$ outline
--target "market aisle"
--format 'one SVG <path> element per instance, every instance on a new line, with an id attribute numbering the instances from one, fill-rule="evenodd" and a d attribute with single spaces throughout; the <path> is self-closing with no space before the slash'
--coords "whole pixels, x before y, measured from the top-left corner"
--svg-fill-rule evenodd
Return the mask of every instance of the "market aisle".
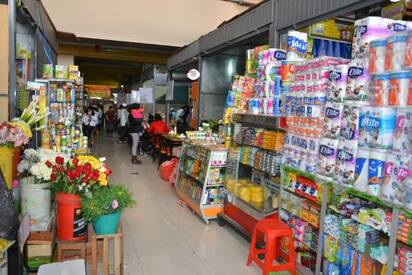
<path id="1" fill-rule="evenodd" d="M 125 183 L 134 194 L 137 201 L 137 207 L 124 211 L 123 220 L 125 235 L 125 274 L 142 275 L 152 275 L 169 274 L 190 275 L 217 274 L 215 275 L 262 274 L 256 266 L 247 267 L 246 263 L 249 243 L 228 227 L 219 227 L 215 221 L 208 226 L 194 214 L 179 205 L 173 188 L 169 187 L 158 175 L 157 165 L 152 164 L 151 157 L 143 157 L 143 165 L 131 165 L 128 145 L 119 145 L 112 137 L 101 137 L 99 142 L 93 149 L 93 153 L 97 156 L 107 156 L 107 162 L 113 170 L 112 183 Z"/>

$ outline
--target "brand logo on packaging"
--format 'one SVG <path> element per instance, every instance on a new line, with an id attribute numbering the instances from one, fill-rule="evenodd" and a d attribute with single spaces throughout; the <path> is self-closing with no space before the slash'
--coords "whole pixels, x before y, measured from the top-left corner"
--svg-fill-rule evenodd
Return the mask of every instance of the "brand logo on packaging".
<path id="1" fill-rule="evenodd" d="M 354 32 L 355 36 L 363 35 L 363 34 L 367 32 L 368 28 L 366 25 L 361 25 L 356 27 Z"/>
<path id="2" fill-rule="evenodd" d="M 372 129 L 376 129 L 380 127 L 381 121 L 380 119 L 373 117 L 366 117 L 361 121 L 361 125 L 363 128 Z"/>
<path id="3" fill-rule="evenodd" d="M 306 53 L 307 47 L 307 42 L 304 41 L 292 36 L 289 36 L 288 39 L 288 50 L 293 51 L 300 55 L 304 55 Z"/>
<path id="4" fill-rule="evenodd" d="M 340 113 L 340 111 L 334 108 L 329 107 L 327 108 L 326 108 L 325 112 L 325 116 L 329 118 L 334 118 L 339 117 Z"/>
<path id="5" fill-rule="evenodd" d="M 391 30 L 395 32 L 401 32 L 406 30 L 406 25 L 398 23 L 391 23 L 393 24 L 389 24 L 388 27 Z"/>
<path id="6" fill-rule="evenodd" d="M 277 60 L 286 60 L 286 53 L 282 51 L 275 51 L 274 54 L 274 58 Z"/>
<path id="7" fill-rule="evenodd" d="M 360 67 L 350 67 L 348 71 L 348 76 L 352 78 L 356 78 L 362 75 L 364 71 L 364 69 Z"/>
<path id="8" fill-rule="evenodd" d="M 329 76 L 329 80 L 332 81 L 336 81 L 341 79 L 342 75 L 342 73 L 338 71 L 330 71 Z"/>
<path id="9" fill-rule="evenodd" d="M 320 154 L 324 156 L 332 156 L 334 153 L 334 149 L 329 147 L 325 145 L 320 145 L 319 150 Z"/>
<path id="10" fill-rule="evenodd" d="M 353 154 L 351 154 L 351 153 L 344 150 L 338 150 L 337 154 L 337 158 L 341 160 L 348 161 L 353 161 L 354 157 L 353 159 Z"/>

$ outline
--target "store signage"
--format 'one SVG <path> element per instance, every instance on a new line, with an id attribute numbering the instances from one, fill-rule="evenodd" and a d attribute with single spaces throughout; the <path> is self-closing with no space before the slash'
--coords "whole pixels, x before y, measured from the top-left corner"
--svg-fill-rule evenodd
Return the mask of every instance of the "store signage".
<path id="1" fill-rule="evenodd" d="M 200 77 L 200 73 L 199 71 L 195 69 L 191 69 L 187 74 L 187 76 L 190 80 L 194 81 L 198 79 Z"/>

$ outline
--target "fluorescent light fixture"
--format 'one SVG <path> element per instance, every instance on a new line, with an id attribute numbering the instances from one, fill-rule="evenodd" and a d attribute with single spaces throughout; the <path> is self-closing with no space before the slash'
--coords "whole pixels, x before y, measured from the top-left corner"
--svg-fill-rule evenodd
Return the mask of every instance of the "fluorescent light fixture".
<path id="1" fill-rule="evenodd" d="M 402 0 L 390 0 L 390 2 L 394 2 L 393 3 L 401 1 Z"/>
<path id="2" fill-rule="evenodd" d="M 99 97 L 92 96 L 88 98 L 91 99 L 97 99 L 101 100 L 103 98 Z"/>

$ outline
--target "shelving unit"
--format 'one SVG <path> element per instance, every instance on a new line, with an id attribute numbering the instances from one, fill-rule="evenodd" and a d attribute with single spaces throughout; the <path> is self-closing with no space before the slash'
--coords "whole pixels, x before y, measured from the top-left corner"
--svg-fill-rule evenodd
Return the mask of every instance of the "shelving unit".
<path id="1" fill-rule="evenodd" d="M 175 186 L 178 196 L 196 213 L 209 225 L 211 219 L 215 219 L 222 210 L 223 205 L 222 202 L 223 176 L 227 160 L 227 150 L 221 146 L 215 145 L 204 145 L 192 142 L 185 142 L 182 148 L 180 157 L 177 177 L 177 181 Z"/>
<path id="2" fill-rule="evenodd" d="M 81 118 L 83 113 L 83 79 L 80 78 L 76 80 L 55 78 L 39 78 L 31 85 L 42 85 L 46 87 L 45 92 L 45 100 L 51 114 L 47 119 L 47 130 L 42 130 L 42 147 L 49 147 L 54 150 L 63 152 L 68 154 L 77 153 L 86 153 L 88 150 L 87 145 L 87 141 L 83 138 Z"/>
<path id="3" fill-rule="evenodd" d="M 221 225 L 228 223 L 247 238 L 251 236 L 253 228 L 258 221 L 270 217 L 277 217 L 278 199 L 280 192 L 280 170 L 281 154 L 277 151 L 278 147 L 276 140 L 282 137 L 284 131 L 279 129 L 280 118 L 270 116 L 263 116 L 244 114 L 236 114 L 234 119 L 236 123 L 230 126 L 233 131 L 232 136 L 233 144 L 237 146 L 229 151 L 228 158 L 228 165 L 226 169 L 225 180 L 225 188 L 227 195 L 224 206 L 224 210 L 219 216 L 219 220 Z M 257 132 L 256 136 L 251 135 L 250 139 L 245 138 L 244 131 L 257 128 L 262 129 Z M 264 133 L 268 134 L 263 139 Z"/>
<path id="4" fill-rule="evenodd" d="M 304 255 L 307 254 L 313 260 L 308 261 L 310 266 L 306 266 L 297 260 L 297 271 L 303 274 L 320 274 L 321 270 L 323 250 L 324 219 L 326 214 L 330 183 L 321 181 L 314 175 L 283 165 L 281 171 L 281 188 L 279 202 L 280 207 L 279 218 L 290 225 L 294 232 L 296 253 Z M 297 228 L 303 226 L 311 232 L 315 232 L 310 235 L 311 245 L 307 245 L 305 242 L 308 238 L 304 229 L 304 241 L 295 237 L 302 234 Z M 310 191 L 317 190 L 315 193 Z"/>

